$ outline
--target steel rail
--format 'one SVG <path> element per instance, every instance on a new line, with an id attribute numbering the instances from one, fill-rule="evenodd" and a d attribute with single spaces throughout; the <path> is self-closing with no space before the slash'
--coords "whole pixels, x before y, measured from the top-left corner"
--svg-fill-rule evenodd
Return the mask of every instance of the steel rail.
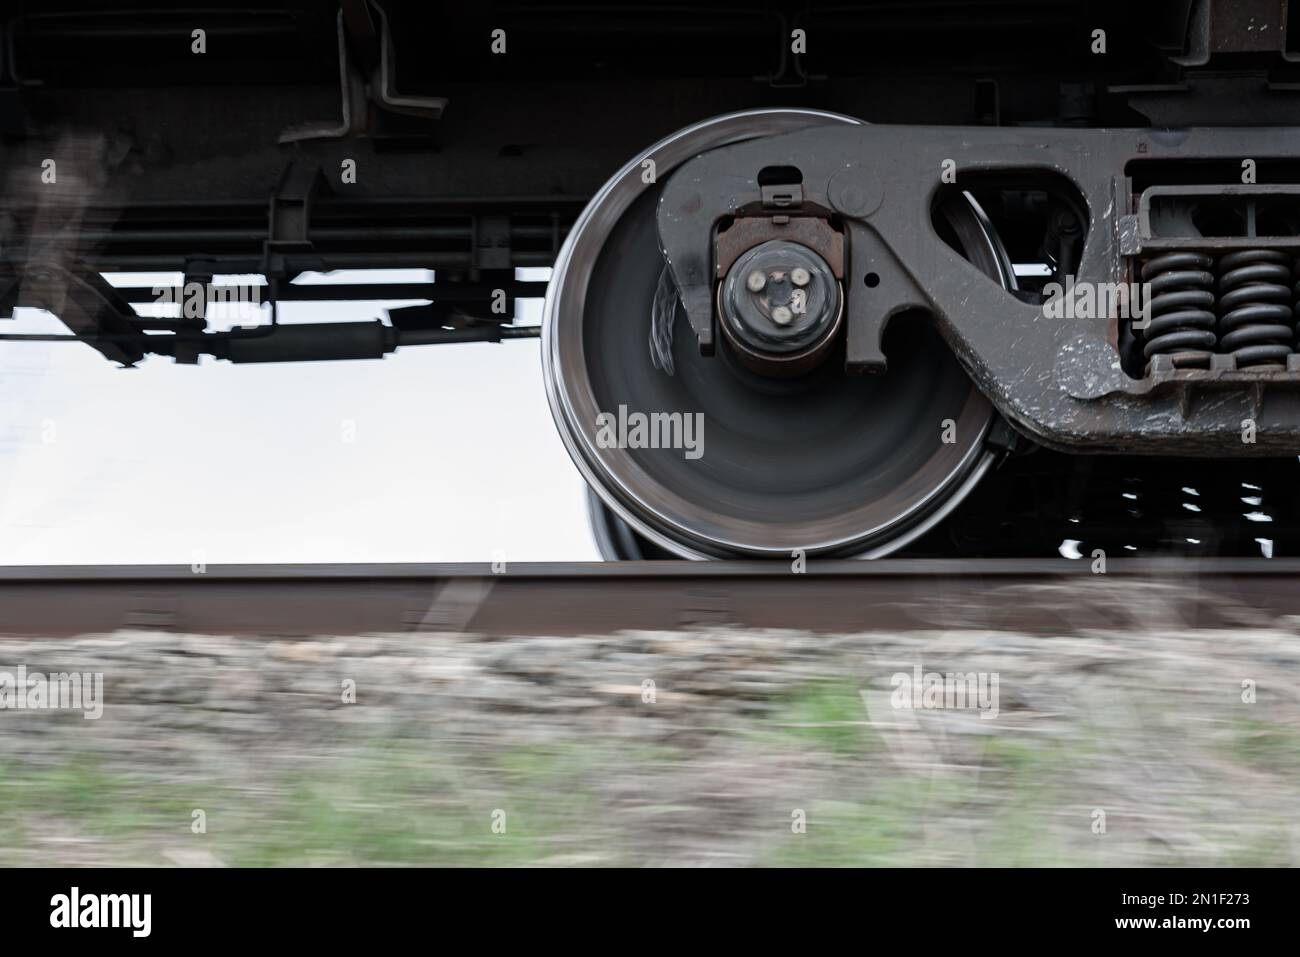
<path id="1" fill-rule="evenodd" d="M 277 636 L 317 636 L 430 630 L 558 636 L 723 626 L 836 632 L 949 628 L 1027 631 L 1034 634 L 1074 633 L 1096 627 L 1187 627 L 1294 626 L 1283 617 L 1300 613 L 1300 559 L 1110 559 L 1104 574 L 1094 574 L 1090 560 L 944 560 L 810 561 L 800 574 L 785 562 L 741 561 L 698 562 L 546 563 L 475 564 L 185 565 L 0 567 L 0 635 L 74 635 L 136 629 Z"/>

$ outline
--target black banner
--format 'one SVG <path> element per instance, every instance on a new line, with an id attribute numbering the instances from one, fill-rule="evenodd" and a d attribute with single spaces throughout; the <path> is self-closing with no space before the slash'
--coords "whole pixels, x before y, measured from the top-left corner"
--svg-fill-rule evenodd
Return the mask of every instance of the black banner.
<path id="1" fill-rule="evenodd" d="M 352 933 L 399 939 L 430 922 L 458 935 L 475 925 L 493 936 L 527 918 L 587 927 L 587 920 L 615 919 L 640 933 L 666 922 L 691 921 L 744 934 L 787 914 L 793 930 L 814 913 L 819 931 L 851 918 L 854 934 L 872 938 L 906 935 L 923 947 L 926 934 L 950 943 L 955 935 L 1046 931 L 1065 941 L 1132 938 L 1145 944 L 1203 938 L 1230 946 L 1259 932 L 1276 935 L 1288 925 L 1282 913 L 1291 902 L 1294 874 L 1283 870 L 930 870 L 779 872 L 597 874 L 575 871 L 539 875 L 529 870 L 199 870 L 4 870 L 0 910 L 10 940 L 77 935 L 81 944 L 95 938 L 129 944 L 203 942 L 214 930 L 247 933 L 261 942 L 337 943 Z"/>

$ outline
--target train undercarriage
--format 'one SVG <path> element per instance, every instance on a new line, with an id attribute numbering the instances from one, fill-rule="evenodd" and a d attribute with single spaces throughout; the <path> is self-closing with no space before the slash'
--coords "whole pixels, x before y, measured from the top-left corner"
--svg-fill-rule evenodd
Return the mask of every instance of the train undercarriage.
<path id="1" fill-rule="evenodd" d="M 546 392 L 560 436 L 591 490 L 592 525 L 606 558 L 1061 554 L 1077 558 L 1098 550 L 1294 554 L 1300 445 L 1300 12 L 1287 2 L 1049 3 L 723 5 L 666 19 L 651 6 L 487 4 L 472 11 L 391 1 L 299 2 L 276 7 L 116 12 L 105 4 L 55 3 L 21 12 L 3 26 L 0 315 L 24 305 L 50 310 L 76 341 L 126 368 L 156 354 L 185 364 L 380 359 L 398 348 L 540 338 Z M 280 323 L 278 302 L 414 298 L 422 302 L 365 322 Z M 430 270 L 429 280 L 380 289 L 365 280 L 322 287 L 294 281 L 308 273 L 398 266 Z M 251 274 L 270 309 L 256 324 L 217 328 L 208 312 Z M 114 272 L 177 272 L 174 288 L 108 282 Z M 517 321 L 517 301 L 545 296 L 541 326 Z"/>

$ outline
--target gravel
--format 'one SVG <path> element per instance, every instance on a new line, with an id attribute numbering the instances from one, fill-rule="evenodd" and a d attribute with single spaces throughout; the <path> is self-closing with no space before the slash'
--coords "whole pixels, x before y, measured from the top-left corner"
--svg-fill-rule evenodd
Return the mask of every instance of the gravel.
<path id="1" fill-rule="evenodd" d="M 0 850 L 9 864 L 812 864 L 1300 864 L 1300 646 L 1291 619 L 1234 629 L 1198 629 L 1152 616 L 1144 624 L 1051 637 L 947 627 L 919 632 L 832 635 L 719 628 L 564 638 L 498 638 L 435 632 L 289 640 L 134 631 L 61 640 L 0 640 L 0 670 L 103 672 L 103 718 L 87 721 L 76 711 L 0 710 L 0 745 L 8 765 L 0 790 Z M 896 708 L 895 675 L 973 673 L 997 680 L 997 717 L 970 708 Z"/>

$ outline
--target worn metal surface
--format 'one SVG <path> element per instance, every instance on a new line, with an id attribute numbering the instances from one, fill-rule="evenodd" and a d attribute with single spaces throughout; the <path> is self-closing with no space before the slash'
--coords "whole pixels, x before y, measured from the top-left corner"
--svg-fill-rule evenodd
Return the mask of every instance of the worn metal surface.
<path id="1" fill-rule="evenodd" d="M 887 322 L 906 309 L 930 312 L 969 373 L 1002 414 L 1030 436 L 1054 448 L 1189 455 L 1274 454 L 1300 451 L 1300 370 L 1180 370 L 1167 372 L 1156 383 L 1131 378 L 1121 370 L 1115 317 L 1048 319 L 1040 306 L 1020 301 L 966 262 L 938 237 L 931 222 L 945 164 L 954 164 L 958 175 L 1025 173 L 1050 176 L 1083 199 L 1090 222 L 1076 281 L 1100 284 L 1127 281 L 1118 226 L 1131 212 L 1126 170 L 1134 160 L 1278 160 L 1300 153 L 1300 129 L 1099 130 L 1095 129 L 949 129 L 866 126 L 813 128 L 716 148 L 682 165 L 666 183 L 658 211 L 660 239 L 700 349 L 708 349 L 714 335 L 711 233 L 718 220 L 762 208 L 758 174 L 764 168 L 792 166 L 802 171 L 805 205 L 832 211 L 844 219 L 850 244 L 846 304 L 850 353 L 860 350 L 859 367 L 879 373 L 887 366 L 879 344 Z M 1255 443 L 1241 443 L 1242 420 L 1251 418 L 1257 426 Z"/>
<path id="2" fill-rule="evenodd" d="M 1020 629 L 1039 634 L 1074 633 L 1094 627 L 1137 626 L 1158 618 L 1163 626 L 1243 626 L 1300 613 L 1300 559 L 1111 560 L 1105 574 L 1092 574 L 1090 561 L 1045 560 L 882 560 L 874 562 L 810 560 L 804 573 L 794 574 L 789 563 L 672 561 L 574 564 L 512 564 L 500 575 L 486 565 L 327 565 L 209 566 L 199 575 L 186 566 L 0 567 L 0 635 L 68 635 L 144 628 L 196 633 L 296 635 L 447 630 L 494 634 L 577 635 L 632 629 L 672 629 L 710 624 L 832 632 L 923 628 Z M 1109 621 L 1097 620 L 1095 608 L 1108 608 Z M 1093 609 L 1083 621 L 1077 611 L 1083 606 Z"/>

